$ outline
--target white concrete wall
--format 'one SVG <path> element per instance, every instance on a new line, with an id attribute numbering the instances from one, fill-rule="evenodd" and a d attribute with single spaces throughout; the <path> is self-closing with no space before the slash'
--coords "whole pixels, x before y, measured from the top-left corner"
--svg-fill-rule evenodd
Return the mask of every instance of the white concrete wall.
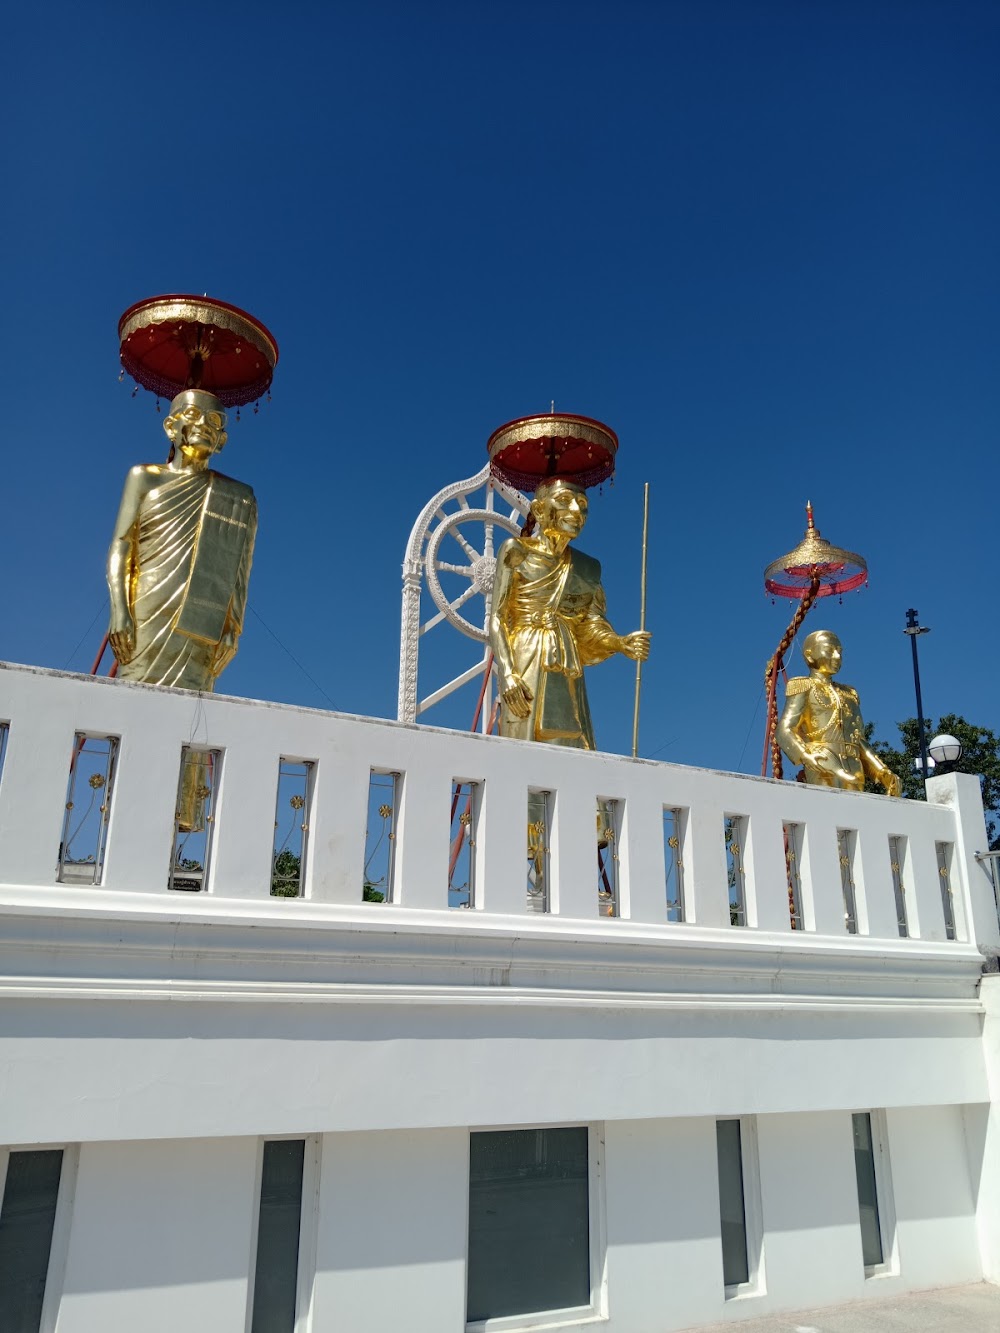
<path id="1" fill-rule="evenodd" d="M 961 1111 L 951 1108 L 889 1109 L 887 1116 L 899 1274 L 864 1278 L 849 1111 L 757 1117 L 764 1279 L 759 1293 L 726 1300 L 723 1282 L 714 1117 L 625 1120 L 605 1124 L 603 1184 L 595 1193 L 606 1239 L 608 1333 L 657 1333 L 836 1302 L 876 1299 L 900 1291 L 977 1281 L 982 1276 Z M 56 1333 L 114 1333 L 128 1329 L 244 1333 L 250 1272 L 258 1142 L 247 1138 L 84 1145 L 81 1156 Z M 469 1130 L 459 1129 L 324 1135 L 316 1206 L 307 1197 L 301 1257 L 311 1308 L 309 1328 L 351 1333 L 404 1327 L 408 1333 L 462 1333 L 465 1323 Z"/>
<path id="2" fill-rule="evenodd" d="M 1000 976 L 993 974 L 983 978 L 981 988 L 985 1012 L 983 1042 L 985 1063 L 990 1089 L 990 1102 L 965 1107 L 964 1124 L 972 1191 L 975 1202 L 980 1257 L 985 1278 L 1000 1284 Z"/>
<path id="3" fill-rule="evenodd" d="M 145 1333 L 244 1333 L 254 1200 L 256 1143 L 250 1139 L 190 1140 L 88 1144 L 81 1149 L 66 1268 L 55 1333 L 118 1333 L 140 1329 Z"/>
<path id="4" fill-rule="evenodd" d="M 219 748 L 223 753 L 208 892 L 183 910 L 211 911 L 211 899 L 241 902 L 243 914 L 265 912 L 270 919 L 325 919 L 335 904 L 360 906 L 368 778 L 372 767 L 404 774 L 397 846 L 400 906 L 447 913 L 448 785 L 456 776 L 484 782 L 479 901 L 474 911 L 449 914 L 472 931 L 483 916 L 525 917 L 524 811 L 528 787 L 555 792 L 552 843 L 552 912 L 565 919 L 596 920 L 594 806 L 598 794 L 625 802 L 620 872 L 622 911 L 631 922 L 665 923 L 662 810 L 667 805 L 688 811 L 684 853 L 690 919 L 708 928 L 728 926 L 722 825 L 726 813 L 747 816 L 747 918 L 757 928 L 808 948 L 790 929 L 784 864 L 783 821 L 803 825 L 802 892 L 811 933 L 843 937 L 844 913 L 835 833 L 838 826 L 858 830 L 857 884 L 862 935 L 897 942 L 887 837 L 907 838 L 906 888 L 914 935 L 932 943 L 945 938 L 934 840 L 955 842 L 961 860 L 971 853 L 982 817 L 975 786 L 936 778 L 937 805 L 850 793 L 507 740 L 0 664 L 0 719 L 10 723 L 5 775 L 0 785 L 0 882 L 5 902 L 32 902 L 65 908 L 75 901 L 149 912 L 177 900 L 166 888 L 178 767 L 183 744 Z M 81 889 L 53 889 L 73 736 L 76 731 L 121 737 L 103 885 L 81 900 Z M 270 867 L 278 766 L 282 754 L 314 759 L 317 765 L 305 901 L 269 899 Z M 1000 943 L 1000 929 L 982 883 L 962 862 L 957 873 L 978 943 Z M 604 921 L 605 932 L 619 930 L 621 923 Z"/>
<path id="5" fill-rule="evenodd" d="M 897 1224 L 900 1267 L 899 1283 L 907 1289 L 932 1287 L 979 1280 L 984 1274 L 977 1243 L 975 1201 L 970 1176 L 961 1108 L 952 1107 L 890 1108 L 886 1116 Z"/>
<path id="6" fill-rule="evenodd" d="M 613 1002 L 549 1008 L 515 1001 L 500 1011 L 457 1005 L 280 1006 L 95 1002 L 70 1006 L 44 1001 L 6 1002 L 0 1009 L 0 1061 L 5 1072 L 0 1119 L 0 1142 L 19 1144 L 104 1139 L 112 1128 L 118 1138 L 267 1134 L 650 1118 L 668 1115 L 731 1115 L 876 1106 L 981 1103 L 987 1099 L 978 1015 L 840 1011 L 739 1013 L 732 1008 L 699 1012 L 612 1010 Z"/>
<path id="7" fill-rule="evenodd" d="M 407 1333 L 459 1333 L 465 1327 L 469 1135 L 464 1129 L 414 1132 L 328 1135 L 324 1138 L 312 1328 L 336 1330 L 340 1333 L 371 1333 L 375 1330 L 405 1328 Z"/>
<path id="8" fill-rule="evenodd" d="M 605 1123 L 609 1333 L 646 1332 L 997 1274 L 1000 1063 L 996 989 L 978 996 L 982 955 L 1000 936 L 988 884 L 974 858 L 983 818 L 976 783 L 936 778 L 930 805 L 832 792 L 673 766 L 24 669 L 0 669 L 0 719 L 12 722 L 0 792 L 0 1144 L 82 1143 L 58 1333 L 177 1328 L 244 1331 L 257 1135 L 324 1135 L 313 1327 L 368 1330 L 393 1326 L 459 1333 L 464 1323 L 468 1125 Z M 760 1295 L 726 1302 L 722 1289 L 714 1119 L 758 1116 L 766 1287 Z M 73 731 L 121 735 L 105 883 L 93 889 L 53 883 Z M 214 865 L 205 894 L 171 894 L 165 887 L 179 750 L 190 741 L 224 749 Z M 886 1106 L 902 1268 L 897 1278 L 863 1278 L 849 1112 Z M 267 892 L 279 755 L 317 759 L 307 897 L 275 901 Z M 399 903 L 387 907 L 359 902 L 369 768 L 405 773 L 399 829 Z M 457 777 L 483 781 L 478 910 L 447 910 L 447 784 Z M 555 790 L 552 915 L 526 912 L 523 830 L 528 787 Z M 623 800 L 621 921 L 597 917 L 592 854 L 596 795 Z M 664 921 L 662 807 L 687 810 L 684 855 L 690 924 Z M 748 816 L 748 929 L 729 927 L 722 822 L 726 813 Z M 803 824 L 802 885 L 807 932 L 789 929 L 782 822 Z M 857 829 L 858 937 L 844 932 L 836 828 Z M 961 940 L 945 942 L 934 841 L 953 842 Z M 897 937 L 888 836 L 905 836 L 907 902 L 918 939 Z"/>
<path id="9" fill-rule="evenodd" d="M 680 1118 L 609 1123 L 605 1124 L 608 1303 L 611 1329 L 616 1333 L 657 1333 L 722 1318 L 725 1307 L 719 1209 L 715 1119 Z"/>

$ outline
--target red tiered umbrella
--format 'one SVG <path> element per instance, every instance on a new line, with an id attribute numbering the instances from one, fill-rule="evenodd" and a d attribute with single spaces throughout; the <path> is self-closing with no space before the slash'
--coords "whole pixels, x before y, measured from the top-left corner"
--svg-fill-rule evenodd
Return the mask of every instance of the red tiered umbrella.
<path id="1" fill-rule="evenodd" d="M 264 325 L 244 311 L 228 303 L 204 296 L 176 294 L 145 299 L 126 310 L 118 323 L 122 365 L 141 387 L 169 400 L 188 387 L 212 392 L 226 407 L 237 407 L 259 398 L 268 392 L 279 353 L 277 343 Z"/>
<path id="2" fill-rule="evenodd" d="M 614 431 L 599 421 L 580 415 L 553 412 L 519 418 L 502 425 L 489 438 L 487 445 L 492 474 L 518 489 L 531 494 L 545 480 L 560 477 L 587 489 L 613 476 L 619 440 Z"/>

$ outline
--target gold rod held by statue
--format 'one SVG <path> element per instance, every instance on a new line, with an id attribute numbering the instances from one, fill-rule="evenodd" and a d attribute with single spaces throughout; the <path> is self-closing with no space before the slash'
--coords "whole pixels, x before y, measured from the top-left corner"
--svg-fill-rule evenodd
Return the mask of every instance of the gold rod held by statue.
<path id="1" fill-rule="evenodd" d="M 648 531 L 649 509 L 649 484 L 647 481 L 644 485 L 644 507 L 642 541 L 641 588 L 640 631 L 644 631 L 646 623 Z M 636 674 L 632 744 L 632 757 L 636 758 L 638 754 L 638 746 L 642 659 L 636 661 Z"/>

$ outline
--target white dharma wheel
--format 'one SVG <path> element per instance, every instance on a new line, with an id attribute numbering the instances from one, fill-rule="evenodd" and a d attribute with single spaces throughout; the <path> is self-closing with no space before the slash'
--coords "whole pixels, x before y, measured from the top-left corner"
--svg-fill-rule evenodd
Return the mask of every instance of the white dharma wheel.
<path id="1" fill-rule="evenodd" d="M 404 559 L 398 716 L 401 721 L 413 721 L 428 708 L 482 674 L 488 666 L 488 623 L 496 565 L 496 553 L 505 538 L 517 534 L 530 507 L 527 497 L 490 474 L 488 466 L 475 476 L 444 488 L 425 505 L 411 533 Z M 481 656 L 469 667 L 424 698 L 418 700 L 419 649 L 423 636 L 441 624 L 449 625 L 484 649 Z M 425 584 L 430 615 L 422 619 Z"/>
<path id="2" fill-rule="evenodd" d="M 426 558 L 427 583 L 432 599 L 447 621 L 469 637 L 485 643 L 488 637 L 486 621 L 489 613 L 496 566 L 495 548 L 508 536 L 516 535 L 520 528 L 520 523 L 489 508 L 479 509 L 467 508 L 451 515 L 439 524 L 428 542 Z M 459 609 L 471 604 L 480 614 L 472 621 Z M 479 606 L 476 598 L 482 598 L 485 605 Z M 488 502 L 493 496 L 492 489 L 488 494 Z"/>

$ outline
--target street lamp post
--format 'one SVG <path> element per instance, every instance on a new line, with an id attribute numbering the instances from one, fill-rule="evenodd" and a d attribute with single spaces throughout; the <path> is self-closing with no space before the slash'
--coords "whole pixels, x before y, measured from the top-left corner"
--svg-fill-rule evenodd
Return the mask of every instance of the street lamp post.
<path id="1" fill-rule="evenodd" d="M 919 744 L 920 750 L 921 776 L 925 783 L 929 774 L 928 755 L 923 714 L 917 648 L 917 637 L 930 631 L 930 627 L 919 626 L 917 609 L 909 608 L 906 613 L 906 627 L 903 632 L 910 637 L 911 642 L 916 700 Z"/>

